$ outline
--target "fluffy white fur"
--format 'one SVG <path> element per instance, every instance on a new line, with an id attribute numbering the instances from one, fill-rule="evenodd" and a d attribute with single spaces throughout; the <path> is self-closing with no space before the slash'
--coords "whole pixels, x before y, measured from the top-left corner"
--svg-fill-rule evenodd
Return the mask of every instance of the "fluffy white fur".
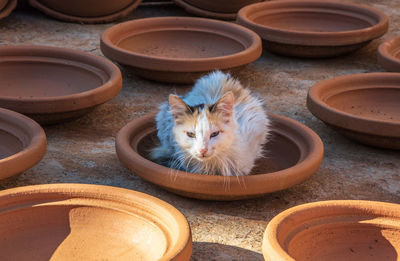
<path id="1" fill-rule="evenodd" d="M 169 167 L 195 173 L 229 176 L 239 176 L 249 174 L 257 158 L 262 157 L 262 148 L 267 139 L 269 131 L 269 120 L 262 106 L 262 101 L 251 94 L 249 90 L 242 87 L 241 83 L 220 71 L 216 71 L 199 79 L 190 92 L 185 95 L 182 99 L 175 95 L 170 95 L 169 102 L 162 104 L 156 118 L 158 135 L 161 144 L 151 152 L 154 160 Z"/>

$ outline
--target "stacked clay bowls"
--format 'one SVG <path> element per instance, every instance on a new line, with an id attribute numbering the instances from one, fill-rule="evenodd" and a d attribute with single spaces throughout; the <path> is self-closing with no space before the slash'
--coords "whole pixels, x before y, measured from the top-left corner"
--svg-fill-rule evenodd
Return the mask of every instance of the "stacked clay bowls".
<path id="1" fill-rule="evenodd" d="M 168 168 L 157 164 L 149 160 L 149 151 L 158 144 L 154 117 L 154 113 L 132 121 L 118 132 L 116 140 L 116 150 L 119 160 L 134 173 L 146 180 L 177 194 L 194 198 L 210 200 L 233 200 L 257 197 L 272 192 L 288 188 L 306 180 L 318 170 L 323 156 L 323 145 L 319 137 L 311 130 L 298 122 L 282 116 L 270 114 L 272 122 L 272 133 L 265 147 L 266 157 L 259 160 L 253 170 L 252 175 L 236 177 L 227 177 L 215 175 L 208 175 L 189 173 Z"/>
<path id="2" fill-rule="evenodd" d="M 372 261 L 391 260 L 398 260 L 398 254 L 400 250 L 400 205 L 388 203 L 357 200 L 332 200 L 305 204 L 291 208 L 279 214 L 270 221 L 264 234 L 262 250 L 265 260 L 284 261 L 323 261 L 344 260 L 351 261 L 368 260 Z"/>
<path id="3" fill-rule="evenodd" d="M 10 15 L 12 11 L 16 8 L 17 4 L 17 0 L 0 0 L 0 19 L 4 18 Z"/>
<path id="4" fill-rule="evenodd" d="M 388 71 L 396 72 L 400 72 L 400 37 L 396 37 L 391 39 L 387 40 L 381 44 L 380 45 L 378 49 L 378 63 L 384 68 Z"/>
<path id="5" fill-rule="evenodd" d="M 143 0 L 70 0 L 66 1 L 52 0 L 29 0 L 30 5 L 31 5 L 44 13 L 50 16 L 64 21 L 84 23 L 104 23 L 113 21 L 121 18 L 127 15 L 137 8 L 142 1 Z"/>
<path id="6" fill-rule="evenodd" d="M 153 18 L 139 19 L 118 24 L 106 30 L 101 37 L 101 49 L 104 55 L 119 63 L 133 67 L 133 72 L 143 77 L 158 81 L 178 83 L 192 83 L 200 76 L 216 69 L 233 69 L 249 63 L 257 59 L 261 54 L 261 40 L 257 34 L 246 28 L 235 24 L 211 19 L 184 17 L 161 17 Z"/>
<path id="7" fill-rule="evenodd" d="M 0 108 L 0 180 L 20 173 L 32 167 L 42 159 L 46 151 L 46 137 L 44 131 L 36 122 L 25 116 L 15 112 L 6 109 Z"/>
<path id="8" fill-rule="evenodd" d="M 355 50 L 367 44 L 372 40 L 381 36 L 388 30 L 388 18 L 384 13 L 367 6 L 346 3 L 335 1 L 304 0 L 299 1 L 295 0 L 283 0 L 281 1 L 269 1 L 250 5 L 243 8 L 239 11 L 237 18 L 237 22 L 251 29 L 259 34 L 263 40 L 265 48 L 272 52 L 289 56 L 317 58 L 334 56 L 344 54 Z"/>
<path id="9" fill-rule="evenodd" d="M 118 67 L 105 58 L 70 49 L 42 46 L 9 46 L 0 48 L 0 96 L 0 107 L 10 109 L 24 114 L 43 124 L 50 124 L 72 119 L 81 116 L 99 105 L 111 99 L 118 94 L 122 86 L 122 77 Z"/>
<path id="10" fill-rule="evenodd" d="M 254 3 L 262 1 L 260 0 L 173 0 L 176 4 L 184 8 L 188 12 L 199 16 L 203 16 L 212 18 L 228 20 L 235 20 L 237 13 L 241 8 L 245 6 Z"/>
<path id="11" fill-rule="evenodd" d="M 0 229 L 1 233 L 0 244 L 0 250 L 3 260 L 189 260 L 192 250 L 192 243 L 190 229 L 186 219 L 176 208 L 161 200 L 143 193 L 119 188 L 96 185 L 74 184 L 49 184 L 23 187 L 0 191 Z"/>
<path id="12" fill-rule="evenodd" d="M 396 149 L 400 149 L 400 73 L 365 73 L 363 74 L 358 74 L 342 76 L 320 82 L 310 88 L 307 99 L 307 106 L 311 113 L 346 136 L 350 138 L 369 145 L 386 148 Z"/>

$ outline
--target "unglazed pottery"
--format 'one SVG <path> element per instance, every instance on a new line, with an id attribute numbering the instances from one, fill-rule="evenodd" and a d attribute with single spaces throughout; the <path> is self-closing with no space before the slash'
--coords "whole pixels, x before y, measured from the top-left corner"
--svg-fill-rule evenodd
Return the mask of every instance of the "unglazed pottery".
<path id="1" fill-rule="evenodd" d="M 122 86 L 122 78 L 118 67 L 105 58 L 70 49 L 44 46 L 5 46 L 0 48 L 0 103 L 0 107 L 10 109 L 24 114 L 43 124 L 50 124 L 72 119 L 79 117 L 101 104 L 111 99 L 118 94 Z"/>
<path id="2" fill-rule="evenodd" d="M 400 149 L 400 73 L 366 73 L 362 74 L 358 74 L 342 76 L 320 82 L 310 88 L 307 99 L 307 107 L 315 116 L 333 127 L 346 136 L 350 138 L 369 145 L 386 148 L 396 149 Z"/>
<path id="3" fill-rule="evenodd" d="M 35 122 L 31 119 L 18 113 L 6 109 L 0 108 L 0 180 L 20 173 L 30 168 L 39 162 L 45 154 L 46 150 L 46 137 L 42 128 Z"/>
<path id="4" fill-rule="evenodd" d="M 234 20 L 238 11 L 243 7 L 247 5 L 262 1 L 260 0 L 235 0 L 229 1 L 231 0 L 174 0 L 175 3 L 183 8 L 190 13 L 197 15 L 202 16 L 213 18 L 229 20 Z"/>
<path id="5" fill-rule="evenodd" d="M 0 19 L 2 19 L 10 15 L 12 11 L 16 8 L 17 4 L 17 0 L 1 0 L 0 3 Z"/>
<path id="6" fill-rule="evenodd" d="M 360 48 L 367 44 L 372 40 L 381 36 L 388 30 L 388 19 L 385 14 L 371 7 L 367 6 L 336 1 L 302 0 L 282 0 L 280 1 L 270 1 L 248 5 L 240 10 L 237 17 L 237 22 L 251 29 L 259 34 L 263 40 L 265 48 L 272 52 L 288 56 L 307 57 L 313 58 L 334 56 L 344 54 Z"/>
<path id="7" fill-rule="evenodd" d="M 192 243 L 190 229 L 185 217 L 174 207 L 161 200 L 146 194 L 125 189 L 96 185 L 74 184 L 48 184 L 22 187 L 0 191 L 0 250 L 2 260 L 36 261 L 45 260 L 174 260 L 189 260 L 192 252 Z"/>
<path id="8" fill-rule="evenodd" d="M 158 142 L 153 114 L 131 121 L 118 132 L 116 140 L 116 151 L 120 161 L 135 174 L 174 193 L 188 197 L 211 200 L 233 200 L 256 197 L 272 192 L 288 188 L 305 180 L 315 173 L 319 167 L 323 156 L 323 145 L 319 137 L 311 130 L 298 122 L 282 116 L 271 114 L 272 126 L 272 134 L 269 142 L 265 145 L 266 157 L 259 160 L 252 171 L 252 175 L 237 177 L 228 177 L 189 173 L 168 168 L 157 164 L 149 160 L 149 152 Z"/>
<path id="9" fill-rule="evenodd" d="M 380 45 L 378 49 L 378 56 L 377 56 L 379 64 L 388 71 L 395 72 L 400 72 L 400 37 L 398 36 L 385 41 L 381 44 Z"/>
<path id="10" fill-rule="evenodd" d="M 133 11 L 143 1 L 141 0 L 89 0 L 71 0 L 67 1 L 51 0 L 29 0 L 29 4 L 50 16 L 64 21 L 84 23 L 105 23 L 120 19 Z"/>
<path id="11" fill-rule="evenodd" d="M 262 249 L 265 260 L 282 261 L 332 261 L 336 260 L 357 261 L 366 261 L 399 260 L 398 254 L 400 250 L 400 205 L 381 202 L 354 200 L 336 200 L 334 201 L 325 201 L 306 204 L 294 207 L 284 211 L 272 219 L 269 223 L 264 234 Z"/>
<path id="12" fill-rule="evenodd" d="M 256 60 L 261 54 L 261 40 L 257 34 L 246 28 L 232 23 L 202 18 L 180 17 L 160 17 L 139 19 L 118 24 L 106 30 L 101 37 L 101 49 L 104 55 L 122 64 L 132 66 L 134 73 L 146 78 L 158 81 L 180 83 L 193 83 L 196 79 L 212 70 L 218 69 L 232 70 Z"/>

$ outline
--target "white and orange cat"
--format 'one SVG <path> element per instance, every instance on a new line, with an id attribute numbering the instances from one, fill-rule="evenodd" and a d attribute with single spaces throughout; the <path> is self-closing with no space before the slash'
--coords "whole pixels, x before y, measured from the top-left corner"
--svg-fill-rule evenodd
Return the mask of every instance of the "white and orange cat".
<path id="1" fill-rule="evenodd" d="M 211 174 L 227 176 L 239 176 L 249 174 L 257 158 L 262 157 L 262 148 L 268 137 L 270 122 L 262 106 L 262 101 L 250 93 L 248 89 L 243 88 L 239 81 L 232 78 L 229 74 L 225 74 L 220 71 L 216 71 L 199 79 L 191 91 L 182 98 L 172 94 L 169 97 L 169 102 L 162 104 L 156 118 L 160 146 L 152 150 L 152 158 L 158 162 L 172 168 L 194 173 L 205 174 Z"/>

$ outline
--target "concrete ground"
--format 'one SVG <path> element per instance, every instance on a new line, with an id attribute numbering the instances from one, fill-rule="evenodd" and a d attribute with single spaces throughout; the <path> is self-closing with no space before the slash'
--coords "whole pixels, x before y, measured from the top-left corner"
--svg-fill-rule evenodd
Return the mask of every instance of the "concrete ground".
<path id="1" fill-rule="evenodd" d="M 126 123 L 147 113 L 157 110 L 158 103 L 164 102 L 171 91 L 183 94 L 192 87 L 158 83 L 138 78 L 129 69 L 121 67 L 123 78 L 123 89 L 117 97 L 78 120 L 44 128 L 48 139 L 47 153 L 41 162 L 31 169 L 18 176 L 0 182 L 1 189 L 34 184 L 67 182 L 101 184 L 127 188 L 149 194 L 171 203 L 185 215 L 191 226 L 193 237 L 193 260 L 262 260 L 261 244 L 264 231 L 270 219 L 285 209 L 304 203 L 332 199 L 349 199 L 372 200 L 400 203 L 400 152 L 369 147 L 348 140 L 315 118 L 307 109 L 305 103 L 308 89 L 319 81 L 341 75 L 357 73 L 383 71 L 376 61 L 376 48 L 383 40 L 400 34 L 400 0 L 353 0 L 349 2 L 363 3 L 378 8 L 390 17 L 389 33 L 356 52 L 339 58 L 316 60 L 297 59 L 277 56 L 265 51 L 261 57 L 240 72 L 239 77 L 242 82 L 265 99 L 267 110 L 290 117 L 312 128 L 323 140 L 325 147 L 325 156 L 319 171 L 308 180 L 289 189 L 255 199 L 229 202 L 204 201 L 180 197 L 142 180 L 121 165 L 115 153 L 114 143 L 116 134 Z M 0 21 L 0 45 L 37 44 L 73 48 L 100 55 L 99 36 L 107 28 L 115 24 L 86 25 L 60 22 L 34 10 L 15 11 L 7 18 Z M 124 20 L 155 16 L 190 15 L 178 7 L 170 6 L 141 6 Z"/>

